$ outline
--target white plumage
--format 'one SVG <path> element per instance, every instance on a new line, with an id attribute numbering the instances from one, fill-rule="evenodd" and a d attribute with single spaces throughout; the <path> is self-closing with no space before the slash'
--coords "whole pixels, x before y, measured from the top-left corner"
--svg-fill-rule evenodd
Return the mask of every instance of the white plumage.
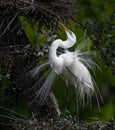
<path id="1" fill-rule="evenodd" d="M 91 92 L 95 91 L 94 90 L 94 87 L 92 79 L 90 73 L 87 68 L 83 63 L 82 61 L 86 61 L 87 63 L 86 59 L 81 58 L 80 55 L 83 55 L 78 51 L 72 52 L 66 51 L 65 53 L 58 56 L 57 53 L 57 48 L 60 47 L 66 49 L 70 48 L 71 47 L 75 44 L 76 40 L 76 38 L 75 34 L 71 31 L 65 30 L 67 35 L 67 40 L 65 41 L 63 41 L 59 39 L 55 40 L 51 45 L 49 52 L 49 58 L 50 64 L 52 68 L 58 75 L 62 76 L 64 80 L 76 87 L 80 96 L 80 97 L 84 98 L 84 94 L 90 95 L 91 97 Z"/>
<path id="2" fill-rule="evenodd" d="M 74 86 L 75 87 L 76 95 L 76 105 L 78 102 L 78 96 L 83 102 L 84 105 L 84 100 L 88 102 L 91 102 L 91 96 L 95 91 L 95 95 L 97 100 L 98 106 L 99 106 L 98 98 L 95 87 L 96 85 L 94 81 L 91 76 L 90 71 L 89 73 L 88 67 L 92 69 L 93 69 L 94 65 L 96 65 L 91 59 L 83 57 L 86 53 L 76 50 L 73 52 L 68 51 L 67 49 L 72 47 L 76 42 L 76 36 L 73 32 L 68 29 L 61 23 L 60 23 L 64 29 L 66 33 L 67 37 L 67 40 L 63 41 L 60 39 L 55 40 L 51 45 L 49 51 L 49 62 L 45 63 L 42 65 L 34 69 L 32 73 L 36 74 L 36 73 L 40 71 L 43 66 L 50 64 L 52 70 L 48 77 L 42 86 L 38 91 L 36 97 L 36 98 L 39 97 L 39 102 L 42 104 L 48 95 L 51 89 L 51 86 L 55 78 L 56 73 L 57 74 L 60 75 L 65 81 L 67 86 L 68 83 Z M 63 54 L 57 55 L 57 51 L 58 47 L 60 47 L 64 49 L 65 51 Z M 98 92 L 101 99 L 103 99 L 102 98 L 97 88 L 97 90 Z M 78 109 L 78 105 L 77 105 L 77 107 Z M 86 99 L 85 97 L 86 95 Z"/>

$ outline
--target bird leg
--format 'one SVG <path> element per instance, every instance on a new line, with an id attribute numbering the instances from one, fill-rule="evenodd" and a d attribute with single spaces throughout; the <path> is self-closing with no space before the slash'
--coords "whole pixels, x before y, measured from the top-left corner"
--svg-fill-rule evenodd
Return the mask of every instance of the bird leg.
<path id="1" fill-rule="evenodd" d="M 79 123 L 79 105 L 78 94 L 77 87 L 75 85 L 75 89 L 76 99 L 76 118 Z"/>
<path id="2" fill-rule="evenodd" d="M 65 110 L 68 110 L 68 104 L 69 100 L 68 93 L 68 81 L 66 79 L 65 83 L 66 81 L 66 101 Z"/>

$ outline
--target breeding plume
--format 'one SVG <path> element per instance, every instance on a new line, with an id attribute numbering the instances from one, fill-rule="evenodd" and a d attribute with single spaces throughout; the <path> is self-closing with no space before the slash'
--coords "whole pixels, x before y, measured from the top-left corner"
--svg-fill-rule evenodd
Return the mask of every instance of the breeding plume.
<path id="1" fill-rule="evenodd" d="M 75 52 L 69 52 L 67 49 L 73 46 L 76 42 L 76 37 L 74 33 L 68 29 L 61 23 L 60 23 L 65 30 L 67 36 L 67 40 L 65 41 L 63 41 L 60 39 L 55 40 L 51 45 L 49 52 L 49 61 L 52 68 L 57 74 L 62 76 L 65 81 L 73 85 L 79 90 L 81 96 L 82 94 L 82 97 L 84 93 L 88 94 L 92 91 L 94 90 L 93 82 L 90 74 L 87 68 L 83 63 L 83 61 L 86 59 L 83 59 L 79 56 L 83 54 L 76 50 Z M 58 56 L 57 53 L 57 48 L 59 47 L 65 49 L 65 53 Z"/>
<path id="2" fill-rule="evenodd" d="M 44 66 L 49 63 L 52 69 L 52 70 L 49 76 L 39 91 L 37 95 L 37 98 L 39 95 L 39 101 L 43 101 L 47 96 L 51 88 L 51 86 L 55 77 L 55 74 L 59 75 L 65 80 L 66 86 L 66 92 L 67 96 L 66 101 L 66 107 L 68 107 L 68 85 L 70 84 L 74 86 L 75 87 L 76 97 L 76 103 L 77 117 L 78 115 L 78 97 L 84 103 L 85 99 L 86 100 L 90 102 L 92 93 L 95 92 L 94 83 L 94 82 L 92 79 L 90 72 L 88 71 L 88 67 L 91 68 L 96 64 L 90 59 L 83 56 L 87 53 L 83 52 L 79 52 L 81 51 L 76 49 L 73 53 L 67 50 L 72 47 L 76 42 L 76 35 L 62 24 L 62 23 L 59 22 L 59 23 L 64 29 L 67 36 L 67 40 L 64 41 L 60 39 L 56 39 L 51 45 L 49 51 L 49 62 L 41 65 L 38 69 L 37 71 L 38 71 Z M 60 47 L 64 49 L 64 53 L 58 54 L 57 56 L 57 49 Z M 97 96 L 97 100 L 98 102 L 98 98 Z"/>
<path id="3" fill-rule="evenodd" d="M 49 61 L 52 68 L 58 75 L 62 76 L 66 83 L 67 88 L 68 86 L 68 83 L 72 84 L 75 88 L 76 92 L 76 96 L 77 110 L 78 112 L 78 94 L 83 98 L 84 98 L 84 94 L 88 94 L 87 95 L 91 94 L 90 92 L 94 91 L 94 88 L 92 79 L 90 74 L 87 68 L 82 62 L 82 61 L 86 59 L 84 59 L 80 58 L 81 53 L 76 51 L 74 52 L 68 52 L 70 51 L 66 50 L 65 53 L 58 56 L 57 53 L 57 48 L 60 47 L 64 49 L 68 49 L 69 48 L 73 46 L 76 42 L 76 37 L 74 33 L 68 29 L 61 23 L 60 23 L 65 30 L 67 36 L 67 40 L 65 41 L 63 41 L 60 39 L 55 40 L 51 45 L 49 52 Z M 68 92 L 68 88 L 67 89 L 67 94 Z M 67 99 L 68 101 L 68 98 Z"/>

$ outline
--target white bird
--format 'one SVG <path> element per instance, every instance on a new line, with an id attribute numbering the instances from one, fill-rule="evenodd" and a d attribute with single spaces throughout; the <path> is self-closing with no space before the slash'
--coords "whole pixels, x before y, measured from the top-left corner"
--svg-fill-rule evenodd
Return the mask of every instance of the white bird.
<path id="1" fill-rule="evenodd" d="M 87 67 L 80 61 L 85 60 L 80 57 L 80 54 L 82 53 L 75 51 L 76 52 L 72 52 L 66 51 L 65 53 L 58 56 L 57 53 L 57 48 L 60 47 L 64 49 L 67 49 L 73 46 L 76 42 L 76 37 L 74 33 L 68 29 L 61 23 L 60 23 L 65 30 L 67 36 L 67 40 L 65 41 L 63 41 L 60 39 L 55 40 L 51 45 L 49 52 L 49 61 L 52 68 L 58 75 L 61 75 L 68 85 L 68 83 L 69 83 L 75 86 L 76 92 L 78 94 L 83 98 L 84 98 L 84 94 L 90 95 L 89 94 L 94 91 L 94 87 L 92 79 L 90 73 L 87 68 Z M 78 95 L 76 95 L 77 111 L 77 116 L 78 114 Z"/>
<path id="2" fill-rule="evenodd" d="M 85 54 L 77 50 L 76 52 L 76 50 L 73 52 L 68 51 L 67 49 L 71 48 L 76 42 L 76 35 L 62 24 L 63 23 L 59 22 L 62 27 L 63 27 L 65 31 L 67 36 L 67 40 L 64 41 L 60 39 L 56 39 L 51 45 L 50 49 L 49 50 L 49 63 L 52 69 L 53 70 L 48 78 L 39 91 L 37 95 L 37 98 L 39 95 L 41 100 L 42 100 L 46 98 L 51 88 L 51 86 L 55 77 L 55 73 L 56 73 L 62 77 L 65 80 L 66 84 L 66 91 L 67 97 L 66 101 L 67 105 L 66 107 L 68 107 L 68 84 L 70 84 L 74 86 L 75 87 L 76 97 L 76 104 L 77 116 L 79 119 L 78 110 L 78 97 L 84 102 L 85 98 L 86 100 L 88 99 L 84 96 L 88 97 L 90 101 L 92 93 L 95 91 L 95 84 L 89 71 L 86 65 L 84 64 L 86 64 L 91 68 L 93 67 L 95 63 L 91 60 L 90 60 L 83 58 L 83 54 Z M 57 51 L 58 47 L 60 47 L 66 50 L 65 53 L 58 55 L 57 56 Z M 97 103 L 98 101 L 98 96 L 97 98 Z M 38 70 L 41 68 L 40 66 Z M 47 64 L 42 65 L 43 66 Z M 94 64 L 89 64 L 92 63 Z M 97 97 L 97 94 L 96 95 Z"/>
<path id="3" fill-rule="evenodd" d="M 57 48 L 60 47 L 64 49 L 67 49 L 69 48 L 73 46 L 76 42 L 76 37 L 74 33 L 66 28 L 62 23 L 60 23 L 64 28 L 67 35 L 67 40 L 65 41 L 63 41 L 60 39 L 55 40 L 51 45 L 49 52 L 49 61 L 52 68 L 56 73 L 60 75 L 71 84 L 78 88 L 81 92 L 81 94 L 85 93 L 89 94 L 90 90 L 94 90 L 94 87 L 92 79 L 90 74 L 87 68 L 81 61 L 86 59 L 83 59 L 79 56 L 83 53 L 77 52 L 79 51 L 71 52 L 70 52 L 67 50 L 66 51 L 65 53 L 58 56 L 57 53 Z"/>

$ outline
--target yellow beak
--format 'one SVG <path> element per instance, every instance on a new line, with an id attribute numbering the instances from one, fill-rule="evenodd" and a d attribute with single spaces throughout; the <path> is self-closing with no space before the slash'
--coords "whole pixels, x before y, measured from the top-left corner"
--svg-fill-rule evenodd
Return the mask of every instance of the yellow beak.
<path id="1" fill-rule="evenodd" d="M 64 24 L 59 21 L 59 23 L 63 28 L 65 31 L 68 30 L 69 30 Z"/>

